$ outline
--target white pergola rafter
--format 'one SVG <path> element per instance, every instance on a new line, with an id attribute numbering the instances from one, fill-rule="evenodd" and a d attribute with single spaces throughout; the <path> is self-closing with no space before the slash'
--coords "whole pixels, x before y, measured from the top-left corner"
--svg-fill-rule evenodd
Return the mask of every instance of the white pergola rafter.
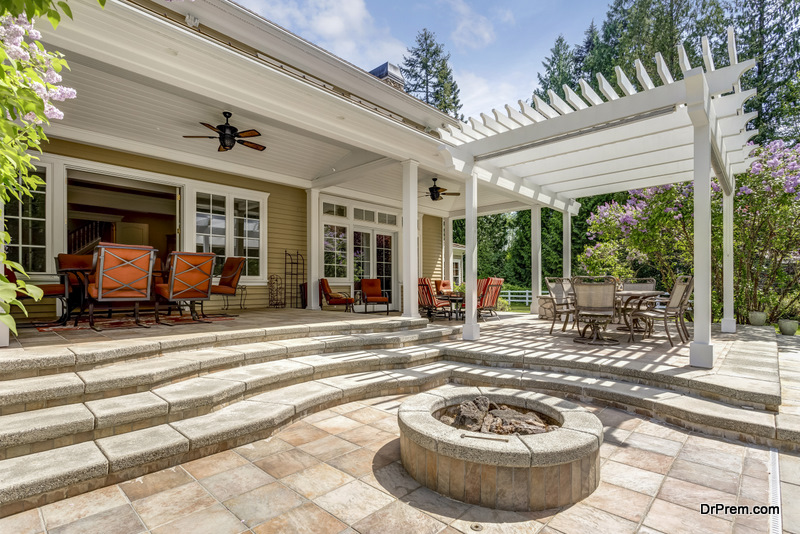
<path id="1" fill-rule="evenodd" d="M 660 83 L 657 87 L 638 58 L 634 63 L 638 89 L 620 66 L 615 68 L 616 86 L 598 73 L 598 93 L 584 79 L 579 82 L 581 95 L 566 86 L 564 98 L 548 90 L 548 101 L 534 95 L 532 106 L 520 101 L 518 110 L 509 105 L 455 126 L 449 125 L 438 130 L 444 143 L 440 151 L 456 175 L 461 174 L 468 182 L 478 180 L 498 186 L 538 210 L 544 205 L 571 215 L 577 213 L 575 198 L 693 180 L 695 184 L 695 309 L 697 318 L 691 352 L 693 365 L 711 367 L 714 353 L 710 342 L 710 176 L 715 175 L 724 192 L 726 247 L 730 245 L 735 174 L 746 170 L 751 147 L 746 143 L 759 132 L 745 128 L 756 115 L 742 111 L 745 101 L 755 95 L 755 90 L 741 91 L 740 77 L 756 64 L 753 59 L 739 63 L 733 30 L 728 28 L 729 66 L 715 67 L 707 37 L 702 40 L 703 67 L 693 67 L 682 45 L 677 46 L 682 79 L 675 79 L 660 53 L 654 57 Z M 732 282 L 728 255 L 733 253 L 726 248 L 726 296 L 724 329 L 729 332 L 732 315 Z M 468 325 L 471 337 L 477 337 L 477 325 Z M 532 236 L 532 251 L 538 250 L 537 237 Z M 476 216 L 476 210 L 466 209 L 466 217 Z M 532 214 L 532 229 L 541 227 Z M 566 215 L 563 227 L 568 228 L 570 219 Z M 571 252 L 565 247 L 565 259 Z"/>

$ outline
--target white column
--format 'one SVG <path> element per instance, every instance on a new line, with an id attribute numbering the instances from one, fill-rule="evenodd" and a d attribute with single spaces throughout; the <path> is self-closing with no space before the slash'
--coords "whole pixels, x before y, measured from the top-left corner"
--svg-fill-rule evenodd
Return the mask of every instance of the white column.
<path id="1" fill-rule="evenodd" d="M 694 339 L 690 346 L 690 365 L 696 367 L 713 368 L 713 346 L 711 342 L 711 215 L 710 192 L 711 155 L 709 126 L 707 122 L 703 125 L 695 125 L 694 132 L 694 280 L 695 284 L 694 295 Z"/>
<path id="2" fill-rule="evenodd" d="M 319 311 L 320 307 L 318 285 L 321 274 L 320 266 L 321 266 L 320 256 L 322 252 L 321 235 L 320 211 L 319 189 L 307 189 L 307 262 L 308 266 L 307 285 L 307 309 Z"/>
<path id="3" fill-rule="evenodd" d="M 464 262 L 465 298 L 465 322 L 462 336 L 464 340 L 477 340 L 480 336 L 480 328 L 477 322 L 477 207 L 477 175 L 473 173 L 466 179 L 466 195 L 465 199 L 466 209 L 466 250 Z"/>
<path id="4" fill-rule="evenodd" d="M 537 297 L 541 295 L 542 279 L 541 215 L 541 205 L 536 205 L 531 207 L 531 268 L 532 292 L 531 313 L 538 313 L 539 306 Z"/>
<path id="5" fill-rule="evenodd" d="M 454 259 L 453 252 L 453 219 L 448 217 L 445 221 L 445 230 L 446 234 L 445 245 L 445 253 L 444 260 L 447 264 L 446 267 L 447 279 L 451 280 L 451 283 L 454 283 L 453 263 Z"/>
<path id="6" fill-rule="evenodd" d="M 730 195 L 723 195 L 723 318 L 721 324 L 721 331 L 727 333 L 736 333 L 736 322 L 734 310 L 734 238 L 733 232 L 734 226 L 734 200 L 735 182 Z"/>
<path id="7" fill-rule="evenodd" d="M 563 221 L 562 229 L 563 249 L 563 259 L 562 276 L 565 278 L 571 278 L 571 215 L 567 212 L 562 213 Z"/>
<path id="8" fill-rule="evenodd" d="M 402 161 L 402 188 L 403 226 L 402 247 L 403 317 L 419 317 L 418 294 L 418 174 L 418 162 L 411 160 Z"/>

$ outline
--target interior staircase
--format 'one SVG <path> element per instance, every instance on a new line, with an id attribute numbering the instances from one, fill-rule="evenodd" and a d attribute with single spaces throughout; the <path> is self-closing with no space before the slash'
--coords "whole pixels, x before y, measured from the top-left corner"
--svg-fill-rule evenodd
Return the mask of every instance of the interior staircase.
<path id="1" fill-rule="evenodd" d="M 29 350 L 22 355 L 0 356 L 0 518 L 15 513 L 264 438 L 311 412 L 367 397 L 416 392 L 451 382 L 468 385 L 508 387 L 538 390 L 560 396 L 603 403 L 716 435 L 790 449 L 800 444 L 800 433 L 780 426 L 776 409 L 781 394 L 744 387 L 720 388 L 688 376 L 676 375 L 667 382 L 651 369 L 630 367 L 614 371 L 588 359 L 565 361 L 519 355 L 499 347 L 457 342 L 462 327 L 427 323 L 425 319 L 388 318 L 380 323 L 336 322 L 77 345 L 73 348 Z"/>

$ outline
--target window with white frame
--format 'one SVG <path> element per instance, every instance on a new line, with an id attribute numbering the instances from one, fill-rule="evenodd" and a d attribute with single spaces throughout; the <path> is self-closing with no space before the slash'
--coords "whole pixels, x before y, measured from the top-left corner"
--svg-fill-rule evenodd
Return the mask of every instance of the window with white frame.
<path id="1" fill-rule="evenodd" d="M 325 278 L 347 278 L 348 274 L 348 227 L 339 225 L 325 224 L 323 236 L 323 272 Z"/>
<path id="2" fill-rule="evenodd" d="M 28 273 L 42 273 L 47 271 L 47 193 L 46 184 L 42 184 L 32 191 L 30 196 L 24 195 L 18 200 L 12 196 L 4 205 L 3 211 L 6 223 L 6 227 L 11 239 L 10 243 L 6 246 L 7 258 L 12 261 L 19 262 Z M 37 176 L 43 181 L 46 181 L 46 173 L 42 170 L 30 173 Z"/>
<path id="3" fill-rule="evenodd" d="M 195 251 L 200 252 L 212 252 L 217 255 L 214 275 L 220 275 L 227 256 L 245 257 L 246 261 L 242 276 L 253 277 L 263 277 L 263 258 L 264 252 L 262 244 L 262 201 L 249 198 L 242 198 L 235 194 L 225 194 L 197 192 L 195 208 Z"/>

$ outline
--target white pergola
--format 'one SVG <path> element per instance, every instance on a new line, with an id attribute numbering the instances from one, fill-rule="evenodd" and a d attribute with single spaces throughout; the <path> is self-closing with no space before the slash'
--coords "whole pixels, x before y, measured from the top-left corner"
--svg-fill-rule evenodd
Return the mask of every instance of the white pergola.
<path id="1" fill-rule="evenodd" d="M 715 69 L 707 37 L 702 40 L 705 67 L 692 67 L 682 46 L 678 48 L 683 79 L 675 81 L 660 53 L 654 57 L 661 84 L 656 87 L 640 60 L 636 60 L 636 77 L 642 90 L 637 91 L 621 68 L 616 67 L 617 89 L 599 73 L 600 96 L 582 79 L 580 83 L 582 97 L 565 85 L 566 100 L 549 90 L 549 104 L 536 96 L 532 107 L 521 101 L 518 110 L 509 106 L 463 124 L 439 129 L 443 142 L 439 150 L 450 164 L 451 172 L 466 181 L 466 255 L 465 278 L 467 290 L 465 339 L 478 339 L 480 330 L 476 311 L 478 183 L 490 183 L 531 206 L 532 279 L 534 292 L 541 288 L 541 206 L 547 206 L 564 213 L 564 276 L 570 276 L 570 218 L 579 208 L 574 198 L 694 180 L 694 229 L 695 323 L 689 358 L 693 366 L 709 368 L 713 366 L 713 347 L 711 343 L 711 173 L 722 185 L 724 220 L 724 332 L 736 332 L 733 305 L 733 202 L 735 191 L 735 174 L 745 171 L 750 147 L 747 143 L 758 131 L 745 129 L 756 113 L 744 113 L 743 104 L 756 90 L 741 91 L 740 76 L 755 65 L 755 60 L 738 61 L 733 30 L 728 30 L 729 67 Z M 404 197 L 404 207 L 413 208 L 415 199 Z"/>

